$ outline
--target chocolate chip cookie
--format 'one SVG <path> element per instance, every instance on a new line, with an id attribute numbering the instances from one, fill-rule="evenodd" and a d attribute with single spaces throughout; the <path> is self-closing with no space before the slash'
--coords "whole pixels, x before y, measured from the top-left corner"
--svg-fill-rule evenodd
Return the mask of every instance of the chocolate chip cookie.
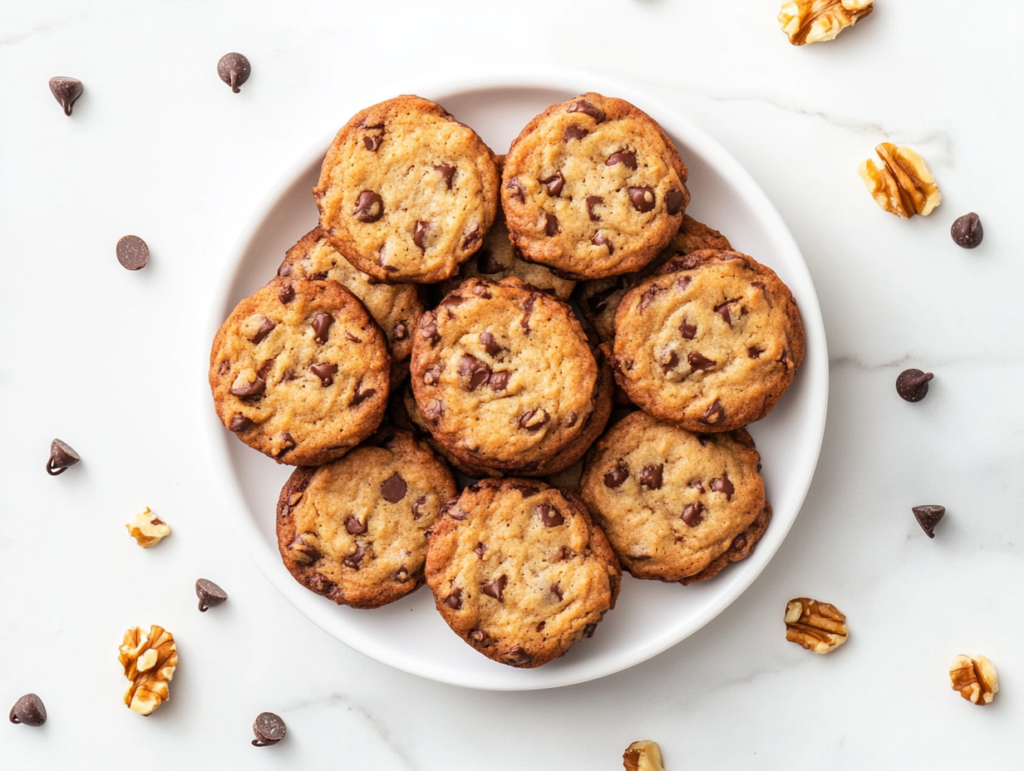
<path id="1" fill-rule="evenodd" d="M 439 611 L 455 633 L 481 653 L 498 662 L 522 668 L 537 667 L 561 655 L 582 638 L 592 636 L 604 613 L 614 607 L 621 580 L 621 569 L 602 531 L 594 525 L 585 506 L 571 493 L 532 479 L 485 480 L 465 490 L 458 498 L 448 502 L 430 533 L 425 574 Z"/>
<path id="2" fill-rule="evenodd" d="M 360 446 L 342 458 L 319 468 L 301 468 L 295 470 L 282 490 L 277 507 L 277 531 L 279 547 L 284 564 L 299 583 L 337 603 L 358 608 L 375 608 L 396 601 L 423 584 L 428 530 L 445 503 L 456 495 L 455 481 L 445 464 L 408 432 L 385 430 L 368 444 Z"/>
<path id="3" fill-rule="evenodd" d="M 423 308 L 418 285 L 409 283 L 401 284 L 383 283 L 356 269 L 334 249 L 319 227 L 308 233 L 288 251 L 278 271 L 279 276 L 336 281 L 350 291 L 361 301 L 385 334 L 392 360 L 392 389 L 396 386 L 408 372 L 408 362 L 412 348 L 412 332 Z"/>
<path id="4" fill-rule="evenodd" d="M 411 367 L 411 382 L 416 402 L 434 437 L 464 463 L 507 471 L 537 469 L 587 430 L 597 397 L 598 368 L 581 325 L 568 306 L 517 279 L 511 277 L 497 284 L 470 278 L 445 298 L 436 309 L 423 313 L 415 336 Z"/>
<path id="5" fill-rule="evenodd" d="M 624 296 L 615 315 L 615 332 L 612 361 L 618 383 L 634 403 L 656 417 L 672 421 L 689 430 L 703 432 L 729 431 L 767 416 L 791 383 L 804 357 L 804 333 L 799 311 L 790 290 L 771 269 L 738 252 L 703 250 L 670 259 L 652 276 L 637 285 Z"/>
<path id="6" fill-rule="evenodd" d="M 436 283 L 454 274 L 460 264 L 478 250 L 497 213 L 499 177 L 492 152 L 472 129 L 457 121 L 439 105 L 416 96 L 401 96 L 360 111 L 340 130 L 325 157 L 318 186 L 313 190 L 320 212 L 320 226 L 333 246 L 358 269 L 384 282 Z"/>
<path id="7" fill-rule="evenodd" d="M 551 266 L 570 278 L 597 279 L 638 270 L 651 261 L 679 230 L 689 195 L 686 187 L 687 169 L 673 143 L 654 120 L 626 101 L 588 93 L 569 101 L 548 108 L 525 127 L 507 153 L 502 179 L 501 199 L 513 243 L 521 250 L 527 260 Z"/>
<path id="8" fill-rule="evenodd" d="M 749 556 L 767 527 L 771 516 L 759 470 L 759 455 L 749 434 L 743 429 L 715 434 L 696 434 L 638 411 L 630 414 L 610 429 L 587 456 L 580 494 L 608 538 L 621 563 L 635 577 L 688 584 L 709 579 L 731 563 Z"/>
<path id="9" fill-rule="evenodd" d="M 209 380 L 217 413 L 224 425 L 248 445 L 287 465 L 318 465 L 336 459 L 373 433 L 384 415 L 388 395 L 390 361 L 384 336 L 358 299 L 336 282 L 277 278 L 238 304 L 216 335 L 211 352 Z"/>

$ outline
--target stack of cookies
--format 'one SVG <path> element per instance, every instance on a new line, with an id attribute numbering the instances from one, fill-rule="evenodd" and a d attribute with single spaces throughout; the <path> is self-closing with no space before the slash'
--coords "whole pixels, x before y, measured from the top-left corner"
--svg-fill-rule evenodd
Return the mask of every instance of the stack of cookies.
<path id="1" fill-rule="evenodd" d="M 360 111 L 339 131 L 324 160 L 316 197 L 321 223 L 289 250 L 276 278 L 237 306 L 214 339 L 209 379 L 218 416 L 240 440 L 280 462 L 297 466 L 277 501 L 277 529 L 282 560 L 297 581 L 341 605 L 375 609 L 428 583 L 440 614 L 461 638 L 493 661 L 533 668 L 556 658 L 593 631 L 617 599 L 623 567 L 635 577 L 687 584 L 704 580 L 751 553 L 770 520 L 757 449 L 743 426 L 767 415 L 789 385 L 804 356 L 803 331 L 794 298 L 772 270 L 735 251 L 724 236 L 688 216 L 687 166 L 657 122 L 626 101 L 590 93 L 547 109 L 526 126 L 504 156 L 496 156 L 473 130 L 428 100 L 406 95 Z M 614 403 L 622 409 L 610 429 Z"/>

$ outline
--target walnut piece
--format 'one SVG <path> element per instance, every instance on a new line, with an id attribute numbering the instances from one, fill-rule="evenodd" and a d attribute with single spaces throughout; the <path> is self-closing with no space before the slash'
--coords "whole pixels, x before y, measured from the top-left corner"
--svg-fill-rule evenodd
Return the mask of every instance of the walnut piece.
<path id="1" fill-rule="evenodd" d="M 137 514 L 126 526 L 130 534 L 142 548 L 149 548 L 157 544 L 165 537 L 171 534 L 171 529 L 167 524 L 155 516 L 147 506 L 144 512 Z"/>
<path id="2" fill-rule="evenodd" d="M 665 771 L 659 747 L 656 742 L 645 740 L 633 742 L 625 751 L 623 757 L 623 764 L 626 771 Z"/>
<path id="3" fill-rule="evenodd" d="M 998 676 L 996 671 L 990 660 L 983 656 L 979 655 L 972 658 L 961 654 L 956 657 L 950 667 L 949 674 L 953 690 L 959 691 L 963 698 L 978 706 L 983 706 L 992 702 L 999 689 Z"/>
<path id="4" fill-rule="evenodd" d="M 882 209 L 906 219 L 918 214 L 926 217 L 941 203 L 941 195 L 933 176 L 919 154 L 907 147 L 898 147 L 886 141 L 875 148 L 884 165 L 880 169 L 871 158 L 860 163 L 858 171 L 871 195 Z"/>
<path id="5" fill-rule="evenodd" d="M 119 658 L 130 685 L 124 696 L 124 703 L 137 714 L 149 715 L 165 701 L 169 700 L 168 684 L 172 679 L 178 660 L 173 636 L 160 626 L 152 625 L 148 633 L 137 627 L 127 630 L 119 650 Z"/>
<path id="6" fill-rule="evenodd" d="M 832 605 L 805 598 L 797 598 L 788 602 L 785 615 L 786 639 L 800 645 L 806 649 L 818 654 L 829 653 L 847 641 L 848 633 L 845 615 Z"/>
<path id="7" fill-rule="evenodd" d="M 873 9 L 873 0 L 790 0 L 782 4 L 778 19 L 791 44 L 799 46 L 809 43 L 829 41 L 835 38 L 841 30 L 872 13 Z"/>

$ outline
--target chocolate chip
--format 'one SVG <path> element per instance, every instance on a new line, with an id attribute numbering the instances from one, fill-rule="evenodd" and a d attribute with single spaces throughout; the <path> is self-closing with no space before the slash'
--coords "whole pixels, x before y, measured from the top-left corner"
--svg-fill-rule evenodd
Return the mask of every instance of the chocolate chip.
<path id="1" fill-rule="evenodd" d="M 462 589 L 456 586 L 449 595 L 445 598 L 444 603 L 453 610 L 459 610 L 462 606 Z"/>
<path id="2" fill-rule="evenodd" d="M 504 659 L 506 663 L 516 666 L 525 666 L 533 661 L 533 656 L 525 651 L 521 646 L 516 646 L 509 650 Z"/>
<path id="3" fill-rule="evenodd" d="M 372 388 L 366 390 L 362 390 L 362 382 L 360 381 L 350 402 L 350 407 L 356 407 L 371 397 L 376 394 L 376 389 Z"/>
<path id="4" fill-rule="evenodd" d="M 364 533 L 367 529 L 367 525 L 356 516 L 350 515 L 345 521 L 345 529 L 350 534 L 355 535 Z"/>
<path id="5" fill-rule="evenodd" d="M 287 547 L 288 552 L 293 561 L 300 565 L 309 565 L 317 561 L 322 556 L 313 542 L 314 536 L 304 533 L 297 536 L 291 541 Z"/>
<path id="6" fill-rule="evenodd" d="M 338 365 L 331 363 L 319 363 L 311 366 L 310 370 L 316 377 L 320 378 L 322 387 L 327 387 L 333 384 L 334 380 L 333 375 L 337 373 L 338 369 Z"/>
<path id="7" fill-rule="evenodd" d="M 144 268 L 148 263 L 150 257 L 148 246 L 144 240 L 134 235 L 126 235 L 117 242 L 116 249 L 116 255 L 119 262 L 124 268 L 134 271 Z"/>
<path id="8" fill-rule="evenodd" d="M 702 503 L 698 501 L 685 506 L 681 517 L 684 523 L 690 527 L 695 527 L 700 524 L 703 519 L 703 514 L 704 508 Z"/>
<path id="9" fill-rule="evenodd" d="M 229 423 L 229 428 L 232 432 L 239 433 L 249 429 L 254 425 L 252 420 L 245 416 L 237 412 L 231 419 Z"/>
<path id="10" fill-rule="evenodd" d="M 322 595 L 328 595 L 336 589 L 336 584 L 326 578 L 318 572 L 315 572 L 307 578 L 308 584 L 312 591 Z"/>
<path id="11" fill-rule="evenodd" d="M 496 260 L 492 252 L 488 247 L 484 247 L 478 253 L 476 257 L 476 263 L 478 272 L 486 275 L 494 274 L 502 271 L 506 268 Z"/>
<path id="12" fill-rule="evenodd" d="M 350 331 L 346 330 L 344 334 L 346 339 L 352 342 L 359 343 L 363 341 L 350 332 Z"/>
<path id="13" fill-rule="evenodd" d="M 243 385 L 235 386 L 230 389 L 230 394 L 239 398 L 244 399 L 253 398 L 264 393 L 266 386 L 265 380 L 258 376 L 253 382 Z"/>
<path id="14" fill-rule="evenodd" d="M 514 483 L 510 486 L 521 493 L 521 495 L 524 499 L 539 494 L 541 489 L 533 485 L 521 483 Z"/>
<path id="15" fill-rule="evenodd" d="M 690 324 L 684 319 L 679 328 L 681 336 L 685 339 L 691 340 L 695 338 L 696 334 L 696 325 Z"/>
<path id="16" fill-rule="evenodd" d="M 384 206 L 383 201 L 380 195 L 372 191 L 364 190 L 358 195 L 353 215 L 356 219 L 365 223 L 372 223 L 377 221 L 383 216 L 384 210 Z"/>
<path id="17" fill-rule="evenodd" d="M 581 140 L 589 133 L 588 130 L 580 126 L 568 126 L 563 133 L 563 141 L 567 142 L 573 140 Z"/>
<path id="18" fill-rule="evenodd" d="M 230 361 L 225 359 L 226 360 L 222 360 L 218 368 L 218 373 L 222 376 L 227 374 L 231 369 L 231 365 Z"/>
<path id="19" fill-rule="evenodd" d="M 217 74 L 223 82 L 231 87 L 233 93 L 240 93 L 240 88 L 248 79 L 251 73 L 251 66 L 249 60 L 242 54 L 232 52 L 221 57 L 217 65 Z"/>
<path id="20" fill-rule="evenodd" d="M 253 725 L 253 731 L 256 738 L 252 741 L 252 745 L 259 747 L 274 745 L 281 741 L 286 735 L 286 724 L 278 715 L 268 712 L 263 712 L 258 715 Z"/>
<path id="21" fill-rule="evenodd" d="M 507 578 L 502 575 L 482 585 L 482 589 L 483 593 L 499 601 L 503 601 L 503 592 L 507 584 Z"/>
<path id="22" fill-rule="evenodd" d="M 486 551 L 486 547 L 482 543 L 478 543 L 477 547 L 474 549 L 474 553 L 475 553 L 479 560 L 483 560 Z"/>
<path id="23" fill-rule="evenodd" d="M 983 230 L 980 218 L 976 213 L 971 212 L 956 219 L 951 228 L 951 236 L 955 243 L 963 248 L 970 249 L 976 248 L 983 241 Z"/>
<path id="24" fill-rule="evenodd" d="M 315 333 L 314 340 L 319 344 L 327 343 L 329 330 L 334 321 L 333 316 L 327 313 L 317 312 L 311 321 L 311 325 Z"/>
<path id="25" fill-rule="evenodd" d="M 938 505 L 924 505 L 912 507 L 912 511 L 919 524 L 929 538 L 934 538 L 934 528 L 944 516 L 945 512 L 945 507 Z"/>
<path id="26" fill-rule="evenodd" d="M 257 372 L 258 377 L 265 380 L 273 369 L 275 359 L 271 358 L 262 364 Z"/>
<path id="27" fill-rule="evenodd" d="M 355 552 L 347 557 L 342 562 L 343 565 L 357 571 L 360 569 L 362 560 L 368 554 L 368 548 L 366 543 L 361 542 L 357 542 Z"/>
<path id="28" fill-rule="evenodd" d="M 560 172 L 556 172 L 554 175 L 546 179 L 539 180 L 547 190 L 548 195 L 555 197 L 559 197 L 564 185 L 564 177 Z"/>
<path id="29" fill-rule="evenodd" d="M 458 369 L 459 374 L 463 376 L 469 376 L 469 387 L 471 391 L 487 383 L 491 373 L 491 371 L 487 364 L 472 356 L 467 354 L 462 357 L 459 364 Z"/>
<path id="30" fill-rule="evenodd" d="M 441 364 L 435 364 L 429 368 L 424 372 L 423 379 L 424 384 L 429 385 L 436 385 L 439 381 L 443 370 Z"/>
<path id="31" fill-rule="evenodd" d="M 764 350 L 755 346 L 751 346 L 753 347 L 748 347 L 747 351 L 750 358 L 756 359 L 760 357 Z"/>
<path id="32" fill-rule="evenodd" d="M 692 282 L 692 277 L 688 276 L 683 276 L 676 280 L 676 287 L 677 291 L 684 292 Z"/>
<path id="33" fill-rule="evenodd" d="M 590 116 L 598 123 L 604 122 L 606 115 L 602 110 L 587 100 L 579 100 L 571 103 L 567 109 L 567 112 L 572 113 L 579 112 Z"/>
<path id="34" fill-rule="evenodd" d="M 510 197 L 521 203 L 525 203 L 525 192 L 523 187 L 517 177 L 512 177 L 506 184 L 506 190 L 511 191 Z"/>
<path id="35" fill-rule="evenodd" d="M 556 235 L 559 230 L 559 224 L 555 215 L 545 211 L 545 222 L 544 229 L 545 235 L 550 237 Z"/>
<path id="36" fill-rule="evenodd" d="M 564 524 L 564 517 L 557 508 L 546 503 L 542 503 L 535 508 L 535 512 L 539 515 L 542 523 L 545 527 L 555 527 Z"/>
<path id="37" fill-rule="evenodd" d="M 687 487 L 698 490 L 701 494 L 705 493 L 705 489 L 701 480 L 697 479 L 699 480 L 694 480 L 688 483 Z M 706 446 L 706 442 L 701 441 L 702 446 Z M 698 437 L 699 440 L 702 437 Z"/>
<path id="38" fill-rule="evenodd" d="M 598 233 L 591 239 L 591 243 L 595 246 L 607 246 L 609 256 L 614 253 L 614 249 L 610 240 L 602 233 Z"/>
<path id="39" fill-rule="evenodd" d="M 710 484 L 710 489 L 714 492 L 720 492 L 726 495 L 727 500 L 731 500 L 731 496 L 736 491 L 733 484 L 724 473 L 722 477 L 714 478 Z"/>
<path id="40" fill-rule="evenodd" d="M 561 602 L 564 598 L 564 594 L 559 584 L 556 583 L 550 587 L 551 593 L 555 595 Z"/>
<path id="41" fill-rule="evenodd" d="M 488 385 L 491 390 L 495 392 L 501 391 L 507 388 L 511 373 L 509 370 L 492 373 L 488 381 Z"/>
<path id="42" fill-rule="evenodd" d="M 257 345 L 264 341 L 270 333 L 276 326 L 276 324 L 268 318 L 264 317 L 259 328 L 251 341 L 255 345 Z"/>
<path id="43" fill-rule="evenodd" d="M 40 697 L 33 693 L 29 693 L 19 698 L 11 709 L 9 716 L 10 722 L 35 727 L 43 725 L 47 717 L 46 709 Z"/>
<path id="44" fill-rule="evenodd" d="M 593 637 L 597 627 L 597 623 L 588 623 L 584 628 L 584 637 L 588 639 Z"/>
<path id="45" fill-rule="evenodd" d="M 444 404 L 442 400 L 432 399 L 425 404 L 422 408 L 422 413 L 425 418 L 432 421 L 436 421 L 443 413 L 444 409 Z"/>
<path id="46" fill-rule="evenodd" d="M 588 196 L 585 200 L 589 218 L 592 221 L 600 221 L 600 216 L 594 213 L 594 207 L 603 203 L 603 197 L 597 196 Z"/>
<path id="47" fill-rule="evenodd" d="M 407 339 L 408 335 L 408 326 L 404 323 L 400 322 L 393 327 L 392 334 L 392 340 L 397 341 L 401 341 Z"/>
<path id="48" fill-rule="evenodd" d="M 420 328 L 420 334 L 422 339 L 432 345 L 436 344 L 440 339 L 436 318 L 432 315 L 426 314 L 421 317 Z"/>
<path id="49" fill-rule="evenodd" d="M 929 383 L 934 377 L 933 373 L 926 373 L 918 369 L 908 369 L 900 373 L 896 381 L 896 390 L 900 397 L 909 402 L 917 402 L 921 400 L 927 395 L 929 388 Z"/>
<path id="50" fill-rule="evenodd" d="M 51 444 L 50 451 L 50 455 L 46 467 L 47 472 L 52 476 L 56 476 L 61 474 L 70 467 L 79 463 L 81 459 L 77 452 L 66 443 L 58 439 L 54 439 Z"/>
<path id="51" fill-rule="evenodd" d="M 217 584 L 207 579 L 201 578 L 195 582 L 195 591 L 199 600 L 198 607 L 201 612 L 205 612 L 207 609 L 218 606 L 223 603 L 228 599 L 227 593 Z"/>
<path id="52" fill-rule="evenodd" d="M 571 428 L 575 426 L 578 419 L 577 412 L 571 411 L 567 414 L 565 424 L 567 428 Z M 596 391 L 596 385 L 595 388 Z"/>
<path id="53" fill-rule="evenodd" d="M 519 422 L 519 426 L 531 432 L 538 431 L 549 422 L 550 418 L 544 410 L 538 408 L 530 410 L 521 416 Z"/>
<path id="54" fill-rule="evenodd" d="M 478 628 L 470 631 L 468 637 L 473 641 L 482 647 L 486 647 L 490 641 L 486 633 Z"/>
<path id="55" fill-rule="evenodd" d="M 53 95 L 63 108 L 66 116 L 71 116 L 73 105 L 82 94 L 84 90 L 84 86 L 80 80 L 74 78 L 62 76 L 58 76 L 49 79 L 49 87 Z"/>
<path id="56" fill-rule="evenodd" d="M 407 484 L 400 474 L 396 472 L 381 484 L 381 493 L 383 498 L 390 503 L 397 503 L 404 499 L 407 491 Z"/>
<path id="57" fill-rule="evenodd" d="M 479 335 L 480 341 L 488 355 L 493 357 L 498 355 L 503 350 L 501 347 L 496 341 L 492 333 L 487 330 Z"/>
<path id="58" fill-rule="evenodd" d="M 363 142 L 366 149 L 372 152 L 377 152 L 382 143 L 382 137 L 377 135 L 363 136 Z"/>
<path id="59" fill-rule="evenodd" d="M 732 325 L 731 308 L 739 301 L 735 300 L 727 300 L 727 301 L 719 305 L 714 308 L 715 313 L 719 314 L 727 324 Z"/>
<path id="60" fill-rule="evenodd" d="M 641 187 L 629 187 L 629 198 L 633 207 L 637 212 L 644 213 L 648 212 L 654 209 L 656 200 L 654 192 L 650 187 L 645 186 Z"/>
<path id="61" fill-rule="evenodd" d="M 656 284 L 649 287 L 641 296 L 638 306 L 638 311 L 641 312 L 645 311 L 658 293 L 665 291 L 665 288 Z"/>
<path id="62" fill-rule="evenodd" d="M 607 472 L 604 476 L 604 483 L 606 487 L 614 489 L 619 487 L 625 482 L 629 475 L 628 470 L 620 463 Z"/>
<path id="63" fill-rule="evenodd" d="M 524 317 L 521 324 L 524 333 L 529 334 L 530 330 L 529 322 L 533 312 L 536 302 L 537 297 L 531 295 L 524 303 L 523 310 L 524 308 Z"/>
<path id="64" fill-rule="evenodd" d="M 666 211 L 671 216 L 679 214 L 683 209 L 685 202 L 685 195 L 682 191 L 676 190 L 671 190 L 665 195 Z"/>
<path id="65" fill-rule="evenodd" d="M 620 163 L 624 164 L 628 169 L 633 170 L 637 169 L 636 153 L 632 151 L 619 151 L 609 156 L 605 163 L 606 166 L 614 166 Z"/>
<path id="66" fill-rule="evenodd" d="M 289 303 L 295 296 L 295 290 L 293 286 L 289 284 L 282 285 L 278 292 L 279 300 L 284 304 Z"/>
<path id="67" fill-rule="evenodd" d="M 422 250 L 426 249 L 425 240 L 426 235 L 430 228 L 431 224 L 429 221 L 419 220 L 415 223 L 413 238 L 414 244 Z"/>
<path id="68" fill-rule="evenodd" d="M 287 431 L 285 431 L 280 434 L 281 449 L 277 455 L 282 455 L 295 447 L 297 443 L 293 436 Z"/>
<path id="69" fill-rule="evenodd" d="M 478 297 L 485 299 L 492 299 L 492 295 L 491 293 L 485 284 L 479 284 L 472 287 L 472 294 Z"/>
<path id="70" fill-rule="evenodd" d="M 656 490 L 661 488 L 663 483 L 663 464 L 645 466 L 642 470 L 639 477 L 640 484 L 645 487 L 652 490 Z"/>
<path id="71" fill-rule="evenodd" d="M 419 519 L 423 514 L 423 508 L 427 501 L 427 496 L 419 496 L 413 501 L 412 510 L 414 519 Z"/>
<path id="72" fill-rule="evenodd" d="M 452 189 L 454 175 L 456 171 L 455 167 L 447 165 L 434 166 L 434 170 L 438 172 L 441 175 L 445 182 L 448 190 Z"/>
<path id="73" fill-rule="evenodd" d="M 475 227 L 472 231 L 465 236 L 461 244 L 461 249 L 468 252 L 474 252 L 482 241 L 483 239 L 479 227 Z"/>
<path id="74" fill-rule="evenodd" d="M 724 417 L 724 411 L 718 399 L 716 399 L 713 404 L 706 409 L 699 421 L 706 424 L 714 425 L 720 422 Z"/>
<path id="75" fill-rule="evenodd" d="M 716 362 L 704 356 L 698 352 L 692 352 L 687 355 L 687 360 L 694 371 L 703 371 L 715 366 Z"/>

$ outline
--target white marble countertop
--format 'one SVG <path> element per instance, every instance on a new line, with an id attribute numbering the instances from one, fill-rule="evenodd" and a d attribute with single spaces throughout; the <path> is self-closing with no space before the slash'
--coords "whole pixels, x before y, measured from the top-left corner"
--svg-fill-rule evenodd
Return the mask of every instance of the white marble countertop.
<path id="1" fill-rule="evenodd" d="M 661 743 L 668 769 L 1012 768 L 1020 763 L 1024 711 L 1023 516 L 1024 413 L 1015 394 L 1024 371 L 1023 232 L 1017 224 L 1024 129 L 1024 5 L 1016 1 L 880 0 L 874 15 L 829 44 L 792 48 L 777 27 L 778 0 L 697 3 L 666 0 L 363 3 L 61 1 L 0 5 L 0 390 L 4 428 L 0 449 L 0 708 L 36 691 L 50 712 L 45 727 L 0 726 L 0 764 L 6 769 L 176 768 L 615 769 L 628 743 L 646 737 Z M 762 184 L 801 246 L 821 301 L 831 358 L 828 424 L 815 480 L 787 541 L 753 586 L 718 618 L 681 644 L 637 667 L 597 681 L 548 692 L 496 693 L 465 690 L 402 674 L 354 652 L 316 628 L 274 589 L 234 537 L 199 424 L 209 404 L 200 398 L 207 317 L 228 253 L 257 204 L 305 149 L 384 91 L 403 92 L 409 79 L 514 73 L 518 64 L 573 68 L 619 80 L 668 104 L 716 137 Z M 902 221 L 879 210 L 855 172 L 880 140 L 910 145 L 924 156 L 940 184 L 944 203 L 931 217 Z M 176 634 L 181 660 L 169 703 L 147 721 L 124 709 L 117 647 L 125 627 L 160 622 Z M 785 641 L 781 614 L 788 599 L 803 595 L 834 603 L 850 617 L 851 641 L 833 655 L 818 658 Z M 986 654 L 999 670 L 1003 688 L 990 708 L 974 708 L 949 689 L 947 665 L 960 652 Z M 146 505 L 171 522 L 175 535 L 150 552 L 135 547 L 122 525 Z M 114 260 L 114 243 L 127 232 L 145 237 L 154 255 L 146 270 L 129 274 Z M 274 749 L 251 748 L 251 721 L 263 709 L 285 717 L 290 735 Z M 936 373 L 926 401 L 905 404 L 892 387 L 898 371 L 911 365 Z M 214 73 L 219 56 L 235 49 L 250 57 L 254 75 L 234 96 Z M 953 219 L 973 209 L 984 219 L 986 241 L 974 252 L 957 248 L 948 235 Z M 70 442 L 85 462 L 54 480 L 42 470 L 53 437 Z M 81 78 L 87 90 L 65 118 L 46 85 L 57 74 Z M 196 612 L 192 584 L 201 575 L 219 582 L 232 599 L 206 615 Z M 941 502 L 948 512 L 932 541 L 917 527 L 910 506 Z"/>

